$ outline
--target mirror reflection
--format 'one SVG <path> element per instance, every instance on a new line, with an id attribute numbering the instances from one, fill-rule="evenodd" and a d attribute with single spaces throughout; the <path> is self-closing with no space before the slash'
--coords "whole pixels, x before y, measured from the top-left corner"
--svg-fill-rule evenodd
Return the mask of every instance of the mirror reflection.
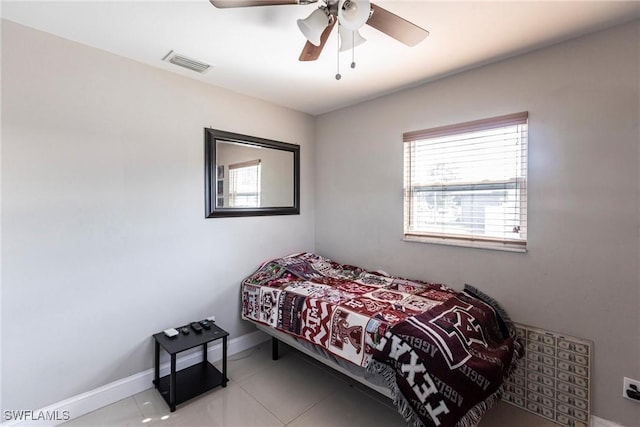
<path id="1" fill-rule="evenodd" d="M 212 129 L 205 129 L 205 192 L 206 218 L 214 217 L 299 214 L 299 145 L 292 144 Z"/>
<path id="2" fill-rule="evenodd" d="M 242 208 L 293 206 L 293 167 L 294 161 L 292 152 L 277 150 L 221 140 L 216 140 L 216 166 L 217 174 L 216 205 L 219 209 L 223 207 Z"/>

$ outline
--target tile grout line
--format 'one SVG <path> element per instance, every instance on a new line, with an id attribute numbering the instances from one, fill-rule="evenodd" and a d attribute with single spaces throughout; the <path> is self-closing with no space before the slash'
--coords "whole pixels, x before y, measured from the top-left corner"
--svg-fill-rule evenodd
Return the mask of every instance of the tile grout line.
<path id="1" fill-rule="evenodd" d="M 282 420 L 266 406 L 255 397 L 246 389 L 239 383 L 236 383 L 248 396 L 256 402 L 282 424 L 283 427 L 286 426 L 285 422 Z M 254 374 L 247 378 L 247 379 L 255 375 L 256 374 Z"/>
<path id="2" fill-rule="evenodd" d="M 134 402 L 139 412 L 142 419 L 143 420 L 147 418 L 144 413 L 137 400 L 135 397 L 137 395 L 134 395 L 130 397 Z M 145 424 L 150 425 L 151 425 L 151 422 Z"/>
<path id="3" fill-rule="evenodd" d="M 246 389 L 240 384 L 238 384 L 241 388 L 257 402 L 282 423 L 284 427 L 288 426 L 296 420 L 313 409 L 317 405 L 330 397 L 332 393 L 328 393 L 303 411 L 288 422 L 281 419 L 274 413 L 265 405 L 260 402 L 256 397 L 252 395 L 250 391 Z M 330 374 L 333 377 L 339 380 L 346 385 L 349 385 L 345 381 L 337 377 L 332 373 L 328 371 L 306 359 L 306 357 L 301 357 L 299 352 L 295 351 L 287 353 L 299 360 L 325 372 Z M 263 371 L 258 371 L 241 381 L 244 382 L 258 374 L 263 373 Z"/>
<path id="4" fill-rule="evenodd" d="M 328 395 L 322 398 L 317 402 L 312 405 L 301 413 L 288 423 L 284 425 L 286 426 L 284 427 L 289 426 L 294 422 L 301 417 L 306 414 L 319 404 L 330 397 L 331 395 L 332 394 L 328 394 Z"/>

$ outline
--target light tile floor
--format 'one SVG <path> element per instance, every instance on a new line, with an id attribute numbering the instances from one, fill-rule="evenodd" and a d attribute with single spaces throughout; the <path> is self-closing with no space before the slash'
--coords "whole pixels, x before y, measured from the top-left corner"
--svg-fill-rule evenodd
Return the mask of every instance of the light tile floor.
<path id="1" fill-rule="evenodd" d="M 218 388 L 179 406 L 174 413 L 170 413 L 166 404 L 155 389 L 150 389 L 136 395 L 72 420 L 64 425 L 89 427 L 98 426 L 182 426 L 187 427 L 204 426 L 247 427 L 289 426 L 293 427 L 312 426 L 323 427 L 336 426 L 399 427 L 407 425 L 388 399 L 319 363 L 305 355 L 284 345 L 280 346 L 281 358 L 272 362 L 269 342 L 240 353 L 229 357 L 228 370 L 229 381 L 227 388 Z M 479 427 L 551 427 L 555 424 L 506 404 L 500 403 L 486 413 Z"/>

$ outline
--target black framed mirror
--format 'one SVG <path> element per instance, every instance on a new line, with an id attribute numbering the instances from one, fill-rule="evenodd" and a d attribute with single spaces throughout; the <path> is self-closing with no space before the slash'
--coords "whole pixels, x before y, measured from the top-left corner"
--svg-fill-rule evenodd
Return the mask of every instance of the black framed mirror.
<path id="1" fill-rule="evenodd" d="M 205 128 L 205 218 L 277 215 L 294 215 L 300 213 L 300 146 L 293 144 L 209 128 Z"/>

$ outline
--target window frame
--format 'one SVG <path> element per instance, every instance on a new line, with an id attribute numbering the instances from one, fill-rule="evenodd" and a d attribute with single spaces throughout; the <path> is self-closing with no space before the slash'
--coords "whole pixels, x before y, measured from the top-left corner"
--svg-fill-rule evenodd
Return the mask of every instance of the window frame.
<path id="1" fill-rule="evenodd" d="M 228 191 L 229 195 L 229 207 L 234 208 L 258 208 L 261 204 L 261 159 L 258 159 L 234 164 L 228 165 L 229 173 L 229 187 Z M 237 188 L 232 188 L 237 181 L 238 180 L 237 175 L 242 169 L 252 168 L 256 167 L 256 174 L 257 178 L 256 183 L 256 191 L 251 193 L 242 193 L 236 192 Z M 254 205 L 237 205 L 234 203 L 238 197 L 255 197 L 257 203 Z"/>
<path id="2" fill-rule="evenodd" d="M 527 221 L 528 153 L 528 112 L 512 114 L 433 128 L 403 133 L 404 166 L 403 207 L 403 240 L 412 242 L 428 243 L 519 252 L 526 252 L 528 239 Z M 523 145 L 519 151 L 521 163 L 518 176 L 503 180 L 479 181 L 460 183 L 429 185 L 411 185 L 412 168 L 416 167 L 413 153 L 407 148 L 414 147 L 416 142 L 434 138 L 468 134 L 468 133 L 509 127 L 514 125 L 522 125 L 527 126 L 523 132 L 521 141 Z M 496 237 L 464 233 L 458 234 L 454 233 L 426 231 L 422 232 L 410 229 L 415 201 L 415 194 L 420 191 L 429 191 L 430 188 L 442 191 L 479 191 L 485 189 L 515 189 L 517 194 L 517 204 L 520 216 L 517 227 L 521 238 Z"/>

